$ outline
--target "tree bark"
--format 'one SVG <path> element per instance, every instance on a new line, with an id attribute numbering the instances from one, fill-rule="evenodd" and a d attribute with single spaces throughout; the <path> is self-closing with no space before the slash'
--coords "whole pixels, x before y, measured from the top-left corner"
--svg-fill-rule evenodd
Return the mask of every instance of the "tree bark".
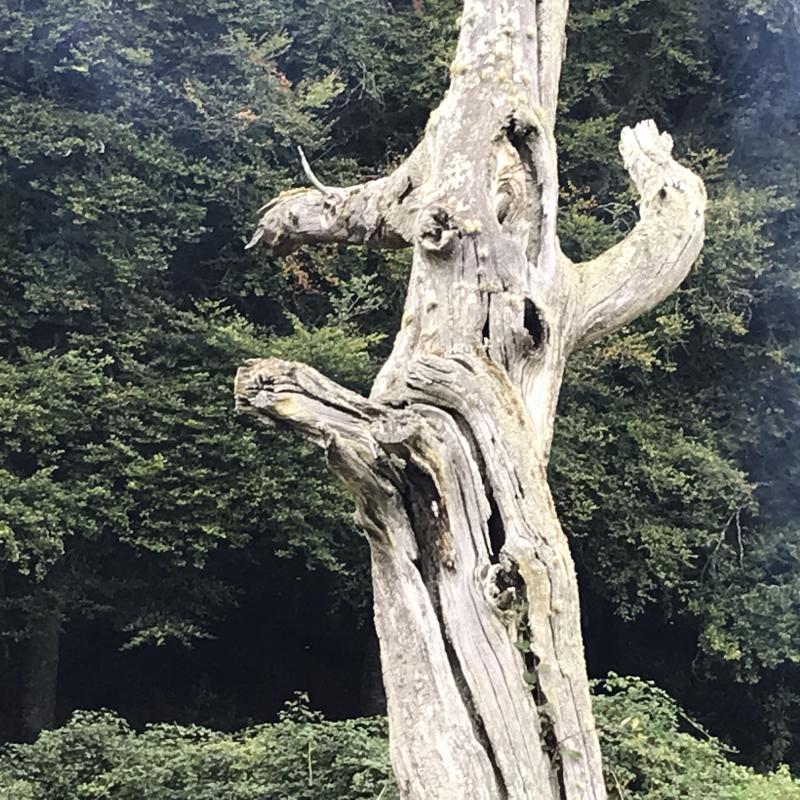
<path id="1" fill-rule="evenodd" d="M 656 305 L 684 279 L 702 244 L 705 195 L 701 181 L 671 158 L 671 140 L 650 122 L 623 131 L 620 150 L 641 196 L 641 221 L 625 241 L 589 264 L 575 266 L 561 253 L 556 233 L 558 190 L 554 126 L 567 8 L 565 0 L 467 0 L 450 89 L 429 122 L 423 140 L 407 161 L 386 178 L 346 189 L 317 188 L 286 193 L 268 205 L 254 237 L 285 253 L 307 242 L 348 242 L 380 247 L 413 246 L 414 259 L 401 331 L 368 399 L 340 387 L 304 365 L 272 359 L 252 361 L 237 373 L 237 407 L 264 422 L 280 419 L 324 447 L 331 467 L 354 494 L 357 520 L 370 540 L 376 621 L 388 707 L 392 761 L 402 798 L 493 800 L 602 800 L 606 795 L 581 640 L 578 588 L 568 542 L 558 522 L 547 481 L 547 466 L 560 384 L 569 354 Z"/>

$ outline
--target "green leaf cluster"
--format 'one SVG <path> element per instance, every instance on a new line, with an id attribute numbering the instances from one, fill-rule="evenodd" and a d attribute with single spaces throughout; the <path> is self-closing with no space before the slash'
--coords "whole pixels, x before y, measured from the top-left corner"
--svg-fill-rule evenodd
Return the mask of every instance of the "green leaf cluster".
<path id="1" fill-rule="evenodd" d="M 375 800 L 383 791 L 383 799 L 395 800 L 398 796 L 390 780 L 385 720 L 363 719 L 334 723 L 326 721 L 296 702 L 278 723 L 248 729 L 236 734 L 225 734 L 195 726 L 157 725 L 137 734 L 119 717 L 109 712 L 78 712 L 64 729 L 43 734 L 34 746 L 11 748 L 0 760 L 0 799 L 8 800 L 86 800 L 102 797 L 117 800 L 280 800 L 314 800 L 328 798 Z"/>
<path id="2" fill-rule="evenodd" d="M 636 678 L 612 676 L 596 685 L 594 704 L 605 762 L 606 780 L 610 798 L 617 800 L 632 798 L 639 800 L 691 800 L 712 797 L 716 800 L 794 800 L 800 797 L 800 785 L 785 766 L 770 774 L 761 775 L 735 763 L 733 751 L 725 747 L 682 711 L 672 698 L 652 683 Z"/>

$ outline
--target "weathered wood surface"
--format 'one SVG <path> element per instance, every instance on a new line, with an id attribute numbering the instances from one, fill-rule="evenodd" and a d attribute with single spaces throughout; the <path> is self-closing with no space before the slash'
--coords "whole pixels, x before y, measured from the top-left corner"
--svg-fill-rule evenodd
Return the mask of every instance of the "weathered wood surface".
<path id="1" fill-rule="evenodd" d="M 467 0 L 449 93 L 430 119 L 422 142 L 404 163 L 388 177 L 345 189 L 320 186 L 284 193 L 266 206 L 254 238 L 283 254 L 307 243 L 342 242 L 377 247 L 414 247 L 414 259 L 401 331 L 368 399 L 344 389 L 308 367 L 274 359 L 254 360 L 239 371 L 236 384 L 237 407 L 263 421 L 281 419 L 319 443 L 356 500 L 357 519 L 371 542 L 376 621 L 389 711 L 392 762 L 402 797 L 417 800 L 601 800 L 606 797 L 581 640 L 578 591 L 572 559 L 553 506 L 546 473 L 559 389 L 568 355 L 655 306 L 684 279 L 702 245 L 705 193 L 701 180 L 671 158 L 671 139 L 648 121 L 622 132 L 621 153 L 640 195 L 640 222 L 625 240 L 588 264 L 573 264 L 561 253 L 556 233 L 558 182 L 553 133 L 567 9 L 564 0 Z"/>

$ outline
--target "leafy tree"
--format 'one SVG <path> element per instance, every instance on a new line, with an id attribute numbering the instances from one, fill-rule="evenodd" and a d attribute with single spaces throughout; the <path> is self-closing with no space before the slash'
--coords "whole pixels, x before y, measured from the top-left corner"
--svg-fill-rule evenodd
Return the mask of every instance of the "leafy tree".
<path id="1" fill-rule="evenodd" d="M 795 142 L 800 121 L 794 53 L 799 37 L 787 4 L 757 5 L 718 1 L 704 4 L 576 4 L 565 78 L 562 167 L 568 179 L 562 239 L 574 254 L 589 255 L 621 235 L 631 223 L 630 206 L 618 203 L 620 175 L 591 165 L 608 129 L 646 112 L 674 130 L 681 147 L 704 174 L 711 196 L 706 244 L 700 266 L 673 300 L 599 348 L 575 368 L 562 401 L 566 419 L 554 445 L 557 493 L 576 544 L 586 587 L 627 619 L 645 614 L 676 625 L 672 648 L 684 648 L 684 678 L 674 671 L 681 658 L 648 668 L 699 708 L 705 704 L 716 730 L 728 732 L 764 764 L 786 758 L 792 737 L 787 704 L 797 683 L 797 568 L 791 476 L 796 473 L 798 296 L 794 268 L 797 257 L 797 179 Z M 762 705 L 760 727 L 740 726 L 717 700 L 732 692 L 750 709 Z M 635 80 L 620 53 L 637 52 Z M 712 681 L 693 690 L 693 671 Z M 648 669 L 645 639 L 639 663 Z"/>
<path id="2" fill-rule="evenodd" d="M 279 434 L 233 436 L 227 375 L 246 351 L 304 354 L 357 385 L 373 373 L 367 349 L 373 340 L 344 327 L 290 328 L 285 312 L 293 285 L 275 266 L 254 265 L 240 247 L 255 200 L 284 180 L 295 136 L 312 145 L 325 141 L 328 126 L 321 114 L 342 89 L 334 73 L 290 84 L 274 60 L 291 43 L 272 4 L 259 2 L 245 10 L 224 2 L 157 7 L 105 2 L 86 5 L 66 2 L 11 4 L 0 10 L 1 63 L 0 282 L 4 298 L 0 319 L 0 402 L 3 406 L 0 457 L 0 538 L 3 566 L 3 638 L 26 643 L 10 652 L 24 678 L 21 694 L 8 680 L 9 700 L 20 693 L 23 736 L 52 723 L 60 628 L 72 616 L 110 615 L 133 644 L 196 639 L 236 592 L 206 566 L 218 548 L 238 548 L 269 533 L 272 548 L 296 548 L 330 570 L 346 572 L 339 540 L 350 524 L 346 505 L 318 467 L 307 462 L 307 450 Z M 299 473 L 311 478 L 302 508 L 285 507 Z M 266 326 L 277 326 L 285 337 L 269 340 Z"/>

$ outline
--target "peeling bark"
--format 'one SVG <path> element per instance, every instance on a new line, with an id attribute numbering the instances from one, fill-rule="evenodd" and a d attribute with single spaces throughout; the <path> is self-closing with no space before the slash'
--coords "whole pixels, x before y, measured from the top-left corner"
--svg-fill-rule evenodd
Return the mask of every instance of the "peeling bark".
<path id="1" fill-rule="evenodd" d="M 403 799 L 602 800 L 606 795 L 584 661 L 577 582 L 569 547 L 554 510 L 546 473 L 559 389 L 568 354 L 652 308 L 684 279 L 702 244 L 705 197 L 701 181 L 671 158 L 671 140 L 650 122 L 623 131 L 621 153 L 642 198 L 640 223 L 626 240 L 587 265 L 573 265 L 560 251 L 556 231 L 558 184 L 553 132 L 567 8 L 564 0 L 467 0 L 449 93 L 430 119 L 422 142 L 405 163 L 388 177 L 348 189 L 316 188 L 285 193 L 267 206 L 254 238 L 283 253 L 309 242 L 345 242 L 377 247 L 413 246 L 414 259 L 401 331 L 368 399 L 348 391 L 308 367 L 275 359 L 253 360 L 237 373 L 237 408 L 261 421 L 281 420 L 324 447 L 331 467 L 354 494 L 357 520 L 370 541 L 376 618 L 387 697 L 393 767 Z"/>

